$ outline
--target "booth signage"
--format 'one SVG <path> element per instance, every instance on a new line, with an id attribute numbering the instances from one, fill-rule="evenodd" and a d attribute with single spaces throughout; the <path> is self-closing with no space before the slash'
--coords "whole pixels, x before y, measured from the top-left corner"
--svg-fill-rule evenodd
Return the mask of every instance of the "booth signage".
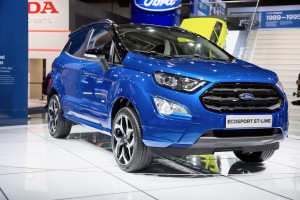
<path id="1" fill-rule="evenodd" d="M 255 22 L 257 28 L 300 28 L 300 5 L 294 5 L 292 6 L 275 6 L 263 7 L 259 7 L 256 14 L 255 15 L 254 24 Z M 230 8 L 229 11 L 230 14 L 254 14 L 255 8 L 253 7 L 245 7 L 243 8 Z"/>
<path id="2" fill-rule="evenodd" d="M 45 0 L 29 0 L 28 3 L 28 22 L 29 30 L 69 30 L 69 0 L 53 0 L 49 1 Z"/>
<path id="3" fill-rule="evenodd" d="M 282 11 L 262 12 L 261 14 L 261 28 L 296 28 L 300 27 L 300 10 L 292 10 L 288 11 Z"/>
<path id="4" fill-rule="evenodd" d="M 1 0 L 0 3 L 0 73 L 0 126 L 17 125 L 27 124 L 28 118 L 28 44 L 27 1 L 17 0 L 13 3 L 9 0 Z"/>
<path id="5" fill-rule="evenodd" d="M 155 12 L 160 12 L 173 10 L 179 7 L 180 0 L 133 0 L 136 2 L 134 2 L 137 7 L 144 10 Z"/>

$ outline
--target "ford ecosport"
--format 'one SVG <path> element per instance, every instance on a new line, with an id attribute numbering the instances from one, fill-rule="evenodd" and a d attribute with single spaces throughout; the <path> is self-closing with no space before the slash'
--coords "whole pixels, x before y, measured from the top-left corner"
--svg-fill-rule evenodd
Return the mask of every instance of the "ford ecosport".
<path id="1" fill-rule="evenodd" d="M 133 172 L 147 168 L 151 163 L 153 155 L 188 155 L 211 154 L 220 151 L 233 151 L 238 158 L 246 162 L 261 162 L 269 158 L 279 146 L 279 142 L 287 137 L 288 121 L 288 106 L 285 94 L 276 74 L 273 72 L 235 58 L 208 40 L 196 34 L 180 28 L 140 24 L 119 25 L 107 20 L 86 25 L 71 33 L 68 41 L 58 58 L 54 61 L 51 81 L 48 97 L 48 125 L 50 134 L 56 138 L 63 138 L 69 136 L 72 124 L 80 124 L 97 129 L 101 132 L 111 134 L 112 149 L 116 161 L 123 170 Z"/>

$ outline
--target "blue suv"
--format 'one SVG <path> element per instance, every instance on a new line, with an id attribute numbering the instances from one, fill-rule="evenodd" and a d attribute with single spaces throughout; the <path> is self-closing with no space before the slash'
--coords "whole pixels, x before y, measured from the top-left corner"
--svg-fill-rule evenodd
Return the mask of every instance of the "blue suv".
<path id="1" fill-rule="evenodd" d="M 233 151 L 238 158 L 246 162 L 261 162 L 269 158 L 279 147 L 279 142 L 287 137 L 288 123 L 288 105 L 285 94 L 276 74 L 273 72 L 235 58 L 208 40 L 194 33 L 175 27 L 166 27 L 142 24 L 119 25 L 107 20 L 86 25 L 71 33 L 68 41 L 58 58 L 54 60 L 51 83 L 48 95 L 48 124 L 50 134 L 56 138 L 63 138 L 68 136 L 73 124 L 82 124 L 112 135 L 111 140 L 114 157 L 120 168 L 128 172 L 132 172 L 146 169 L 151 163 L 154 155 L 188 155 L 211 154 L 220 151 Z"/>

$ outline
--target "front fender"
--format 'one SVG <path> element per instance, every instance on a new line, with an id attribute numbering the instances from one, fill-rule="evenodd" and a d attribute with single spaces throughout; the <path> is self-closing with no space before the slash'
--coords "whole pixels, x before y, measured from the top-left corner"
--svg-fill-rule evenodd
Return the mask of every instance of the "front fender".
<path id="1" fill-rule="evenodd" d="M 123 69 L 123 73 L 126 72 L 126 75 L 123 74 L 121 79 L 118 80 L 112 87 L 108 96 L 108 101 L 109 119 L 112 120 L 112 110 L 115 103 L 119 98 L 127 98 L 132 104 L 137 112 L 141 122 L 141 124 L 145 124 L 146 119 L 144 116 L 147 112 L 151 108 L 153 113 L 153 108 L 151 100 L 148 92 L 147 91 L 147 86 L 152 80 L 152 75 L 150 74 L 124 68 Z M 111 122 L 110 125 L 111 126 Z"/>

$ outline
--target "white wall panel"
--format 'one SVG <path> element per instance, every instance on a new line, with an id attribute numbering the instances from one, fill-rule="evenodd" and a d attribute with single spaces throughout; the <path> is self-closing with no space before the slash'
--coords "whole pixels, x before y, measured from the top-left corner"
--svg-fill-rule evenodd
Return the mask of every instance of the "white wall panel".
<path id="1" fill-rule="evenodd" d="M 255 37 L 251 36 L 252 44 L 248 43 L 252 48 L 253 53 L 251 55 L 247 60 L 259 66 L 276 72 L 279 78 L 282 83 L 288 98 L 289 103 L 290 117 L 290 121 L 289 134 L 292 134 L 300 136 L 300 107 L 292 105 L 290 101 L 299 100 L 299 98 L 292 96 L 293 92 L 296 92 L 297 85 L 295 83 L 298 78 L 298 74 L 300 73 L 300 29 L 280 29 L 276 30 L 261 30 L 255 31 Z"/>

